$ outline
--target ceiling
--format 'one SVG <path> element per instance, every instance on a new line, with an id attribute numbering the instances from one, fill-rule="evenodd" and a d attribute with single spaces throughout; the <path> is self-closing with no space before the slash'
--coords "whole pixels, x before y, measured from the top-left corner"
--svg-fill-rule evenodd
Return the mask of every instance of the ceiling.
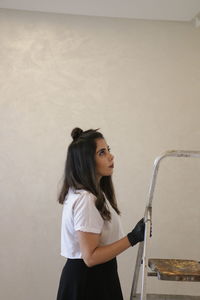
<path id="1" fill-rule="evenodd" d="M 128 18 L 139 19 L 154 20 L 177 21 L 190 21 L 194 19 L 196 20 L 198 14 L 198 20 L 199 22 L 200 4 L 200 0 L 0 0 L 0 8 L 1 8 L 47 12 L 70 14 L 77 15 L 98 16 Z"/>

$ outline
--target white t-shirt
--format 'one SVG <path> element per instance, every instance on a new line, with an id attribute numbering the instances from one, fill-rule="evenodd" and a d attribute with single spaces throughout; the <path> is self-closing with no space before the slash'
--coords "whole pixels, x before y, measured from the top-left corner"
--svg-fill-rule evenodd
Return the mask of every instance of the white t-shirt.
<path id="1" fill-rule="evenodd" d="M 114 242 L 118 240 L 124 236 L 119 216 L 110 204 L 108 200 L 105 200 L 109 208 L 111 215 L 111 221 L 104 221 L 95 205 L 95 201 L 96 197 L 91 193 L 85 190 L 74 190 L 70 187 L 68 193 L 66 196 L 63 206 L 62 220 L 61 231 L 61 255 L 67 258 L 83 258 L 81 253 L 77 235 L 77 231 L 96 233 L 100 234 L 100 245 L 106 245 Z"/>

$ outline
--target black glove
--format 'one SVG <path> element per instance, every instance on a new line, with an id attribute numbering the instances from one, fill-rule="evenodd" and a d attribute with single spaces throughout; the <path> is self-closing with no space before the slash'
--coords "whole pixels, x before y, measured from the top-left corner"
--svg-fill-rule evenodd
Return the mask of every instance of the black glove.
<path id="1" fill-rule="evenodd" d="M 144 218 L 142 218 L 136 225 L 134 229 L 129 233 L 128 234 L 127 236 L 129 241 L 131 245 L 132 246 L 136 245 L 139 242 L 144 241 L 144 237 L 145 227 Z"/>

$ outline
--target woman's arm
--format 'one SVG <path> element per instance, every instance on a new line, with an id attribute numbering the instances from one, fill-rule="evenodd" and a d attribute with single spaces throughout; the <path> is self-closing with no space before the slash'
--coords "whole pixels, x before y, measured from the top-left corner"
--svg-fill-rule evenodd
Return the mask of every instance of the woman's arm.
<path id="1" fill-rule="evenodd" d="M 131 245 L 127 237 L 127 236 L 111 244 L 104 246 L 99 246 L 100 240 L 100 234 L 91 233 L 79 231 L 77 231 L 78 235 L 78 238 L 83 259 L 85 263 L 89 268 L 98 264 L 104 263 L 112 259 L 130 247 Z"/>

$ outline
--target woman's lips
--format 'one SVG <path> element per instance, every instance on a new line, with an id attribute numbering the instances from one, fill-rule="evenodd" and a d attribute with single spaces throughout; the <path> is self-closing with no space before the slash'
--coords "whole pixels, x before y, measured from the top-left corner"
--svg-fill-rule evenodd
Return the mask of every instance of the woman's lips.
<path id="1" fill-rule="evenodd" d="M 110 168 L 114 168 L 114 164 L 113 164 L 108 167 Z"/>

